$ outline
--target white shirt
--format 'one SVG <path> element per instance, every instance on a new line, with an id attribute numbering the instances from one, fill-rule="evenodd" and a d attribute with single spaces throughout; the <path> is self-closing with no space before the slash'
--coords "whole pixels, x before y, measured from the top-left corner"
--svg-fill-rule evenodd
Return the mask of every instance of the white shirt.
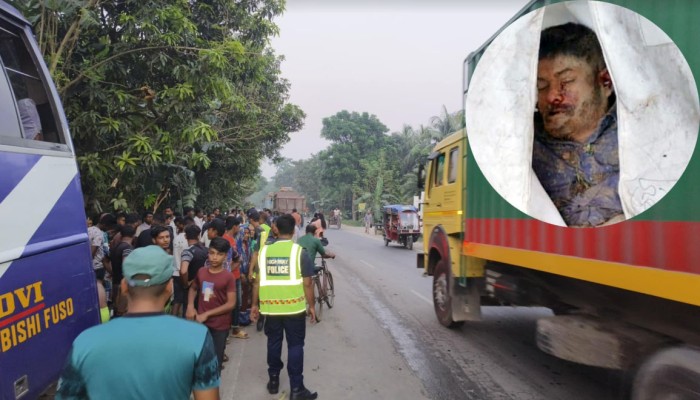
<path id="1" fill-rule="evenodd" d="M 181 256 L 183 251 L 189 247 L 186 237 L 184 232 L 177 234 L 173 242 L 173 255 L 175 264 L 174 269 L 173 276 L 180 276 L 180 271 L 179 271 L 181 263 Z"/>

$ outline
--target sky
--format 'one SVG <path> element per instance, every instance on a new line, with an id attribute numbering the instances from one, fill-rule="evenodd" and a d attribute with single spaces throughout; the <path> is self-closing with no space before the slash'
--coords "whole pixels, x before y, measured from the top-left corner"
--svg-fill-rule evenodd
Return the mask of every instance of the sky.
<path id="1" fill-rule="evenodd" d="M 479 47 L 530 1 L 523 0 L 287 0 L 286 12 L 275 20 L 281 33 L 270 41 L 277 54 L 285 57 L 281 66 L 282 76 L 291 83 L 290 102 L 299 106 L 307 114 L 302 130 L 290 134 L 291 139 L 281 151 L 282 156 L 294 160 L 307 159 L 330 144 L 320 137 L 323 119 L 343 110 L 373 113 L 393 132 L 400 131 L 405 124 L 415 127 L 430 124 L 430 117 L 442 114 L 443 104 L 451 113 L 462 109 L 462 68 L 464 59 Z M 277 169 L 269 162 L 263 162 L 263 175 L 270 179 Z"/>

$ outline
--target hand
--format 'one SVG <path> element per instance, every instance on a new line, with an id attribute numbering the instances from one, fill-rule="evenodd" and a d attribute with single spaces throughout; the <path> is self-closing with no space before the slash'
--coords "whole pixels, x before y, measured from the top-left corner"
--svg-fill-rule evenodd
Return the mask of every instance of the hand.
<path id="1" fill-rule="evenodd" d="M 196 321 L 200 323 L 204 323 L 208 319 L 208 315 L 205 313 L 201 314 L 197 314 L 196 317 Z"/>
<path id="2" fill-rule="evenodd" d="M 194 321 L 197 315 L 195 314 L 197 314 L 193 306 L 188 306 L 187 308 L 186 315 L 186 319 L 193 321 Z"/>
<path id="3" fill-rule="evenodd" d="M 317 323 L 318 321 L 316 316 L 315 309 L 314 307 L 309 307 L 308 309 L 308 313 L 310 316 L 310 322 L 313 324 Z"/>
<path id="4" fill-rule="evenodd" d="M 251 309 L 250 314 L 250 318 L 252 322 L 257 322 L 257 321 L 259 317 L 259 310 L 258 306 L 252 306 Z"/>

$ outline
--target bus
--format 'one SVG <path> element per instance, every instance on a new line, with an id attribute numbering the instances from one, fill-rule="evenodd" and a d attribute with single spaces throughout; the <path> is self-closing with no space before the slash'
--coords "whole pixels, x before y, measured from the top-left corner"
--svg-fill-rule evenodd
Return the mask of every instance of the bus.
<path id="1" fill-rule="evenodd" d="M 74 338 L 85 329 L 100 322 L 96 281 L 92 265 L 80 178 L 66 118 L 57 92 L 33 35 L 30 23 L 15 9 L 0 0 L 0 137 L 0 399 L 37 398 L 57 380 Z"/>

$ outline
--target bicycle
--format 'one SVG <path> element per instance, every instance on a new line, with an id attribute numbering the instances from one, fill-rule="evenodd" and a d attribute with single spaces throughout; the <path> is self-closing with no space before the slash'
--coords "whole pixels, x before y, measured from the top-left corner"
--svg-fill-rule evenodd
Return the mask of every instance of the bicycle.
<path id="1" fill-rule="evenodd" d="M 315 307 L 317 319 L 319 322 L 323 311 L 323 304 L 325 303 L 329 309 L 333 307 L 335 294 L 334 293 L 334 286 L 332 274 L 328 268 L 326 261 L 322 257 L 321 262 L 321 267 L 316 267 L 316 274 L 313 278 L 314 283 Z"/>

